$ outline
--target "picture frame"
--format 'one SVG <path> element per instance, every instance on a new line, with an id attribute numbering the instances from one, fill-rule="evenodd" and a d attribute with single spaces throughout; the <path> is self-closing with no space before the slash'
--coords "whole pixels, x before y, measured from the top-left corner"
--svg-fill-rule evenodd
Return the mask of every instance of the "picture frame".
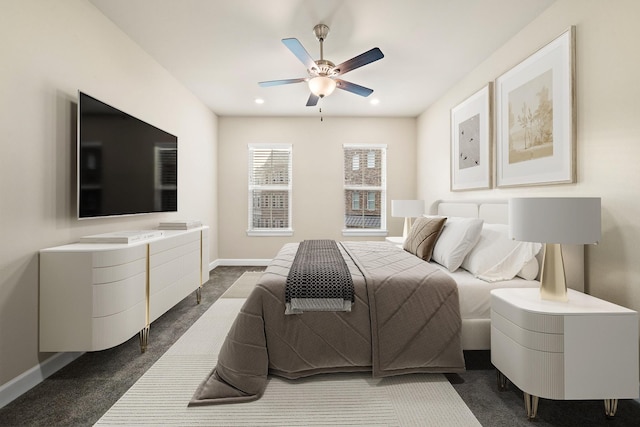
<path id="1" fill-rule="evenodd" d="M 575 27 L 572 26 L 558 37 L 496 79 L 495 86 L 496 128 L 496 187 L 574 183 L 576 179 L 576 120 L 575 97 Z"/>
<path id="2" fill-rule="evenodd" d="M 488 84 L 451 109 L 451 166 L 450 187 L 451 191 L 459 191 L 491 188 L 492 180 L 492 119 L 492 101 L 493 83 L 489 82 Z"/>

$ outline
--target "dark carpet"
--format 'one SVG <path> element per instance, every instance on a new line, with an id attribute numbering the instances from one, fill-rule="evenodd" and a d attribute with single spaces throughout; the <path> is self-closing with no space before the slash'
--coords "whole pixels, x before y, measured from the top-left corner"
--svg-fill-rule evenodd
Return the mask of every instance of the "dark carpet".
<path id="1" fill-rule="evenodd" d="M 202 288 L 202 304 L 196 304 L 195 295 L 190 295 L 158 319 L 152 323 L 147 352 L 141 355 L 137 336 L 112 349 L 85 354 L 0 410 L 0 426 L 89 426 L 94 424 L 162 355 L 219 297 L 244 271 L 261 271 L 261 267 L 216 267 L 210 274 L 210 280 Z M 526 419 L 522 393 L 512 385 L 505 391 L 498 391 L 495 369 L 491 366 L 489 351 L 464 352 L 468 370 L 461 374 L 447 375 L 449 380 L 483 426 L 492 427 L 532 426 L 602 426 L 613 427 L 640 426 L 640 402 L 632 400 L 620 401 L 615 419 L 605 418 L 603 401 L 562 401 L 540 400 L 537 419 L 531 422 Z"/>

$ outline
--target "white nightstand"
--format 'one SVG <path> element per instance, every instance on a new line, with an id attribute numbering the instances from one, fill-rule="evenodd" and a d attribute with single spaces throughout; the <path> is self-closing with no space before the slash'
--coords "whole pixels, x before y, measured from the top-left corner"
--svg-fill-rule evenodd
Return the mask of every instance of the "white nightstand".
<path id="1" fill-rule="evenodd" d="M 393 236 L 391 237 L 387 237 L 384 239 L 388 242 L 392 243 L 401 248 L 403 247 L 404 240 L 406 240 L 403 237 L 399 236 Z"/>
<path id="2" fill-rule="evenodd" d="M 628 309 L 570 289 L 568 302 L 541 300 L 538 288 L 518 289 L 495 289 L 491 293 L 491 361 L 498 371 L 499 388 L 505 388 L 507 378 L 524 393 L 525 407 L 529 418 L 536 417 L 538 398 L 565 400 L 587 400 L 604 399 L 606 416 L 611 417 L 615 415 L 618 399 L 637 398 L 639 381 L 638 358 L 638 313 Z"/>

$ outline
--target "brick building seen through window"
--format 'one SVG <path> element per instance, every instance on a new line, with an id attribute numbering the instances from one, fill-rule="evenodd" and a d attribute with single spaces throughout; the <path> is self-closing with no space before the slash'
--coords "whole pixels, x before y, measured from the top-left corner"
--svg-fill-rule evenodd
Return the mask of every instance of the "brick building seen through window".
<path id="1" fill-rule="evenodd" d="M 385 206 L 386 163 L 386 147 L 374 145 L 368 146 L 364 145 L 352 146 L 344 145 L 344 152 L 345 229 L 374 229 L 378 230 L 386 228 Z"/>

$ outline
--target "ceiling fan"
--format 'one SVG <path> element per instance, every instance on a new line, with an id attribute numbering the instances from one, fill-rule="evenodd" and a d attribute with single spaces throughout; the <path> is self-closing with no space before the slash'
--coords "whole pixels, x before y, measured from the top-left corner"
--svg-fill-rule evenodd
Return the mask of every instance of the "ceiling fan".
<path id="1" fill-rule="evenodd" d="M 281 40 L 285 45 L 307 68 L 308 77 L 258 82 L 261 87 L 265 87 L 302 82 L 307 82 L 311 93 L 307 102 L 306 106 L 316 106 L 319 99 L 329 95 L 337 88 L 365 97 L 369 96 L 374 90 L 337 78 L 337 77 L 358 68 L 383 58 L 384 56 L 380 49 L 376 47 L 338 65 L 324 59 L 323 54 L 323 43 L 329 32 L 329 26 L 322 24 L 318 24 L 312 29 L 320 45 L 320 59 L 315 62 L 300 42 L 295 38 L 286 38 Z"/>

